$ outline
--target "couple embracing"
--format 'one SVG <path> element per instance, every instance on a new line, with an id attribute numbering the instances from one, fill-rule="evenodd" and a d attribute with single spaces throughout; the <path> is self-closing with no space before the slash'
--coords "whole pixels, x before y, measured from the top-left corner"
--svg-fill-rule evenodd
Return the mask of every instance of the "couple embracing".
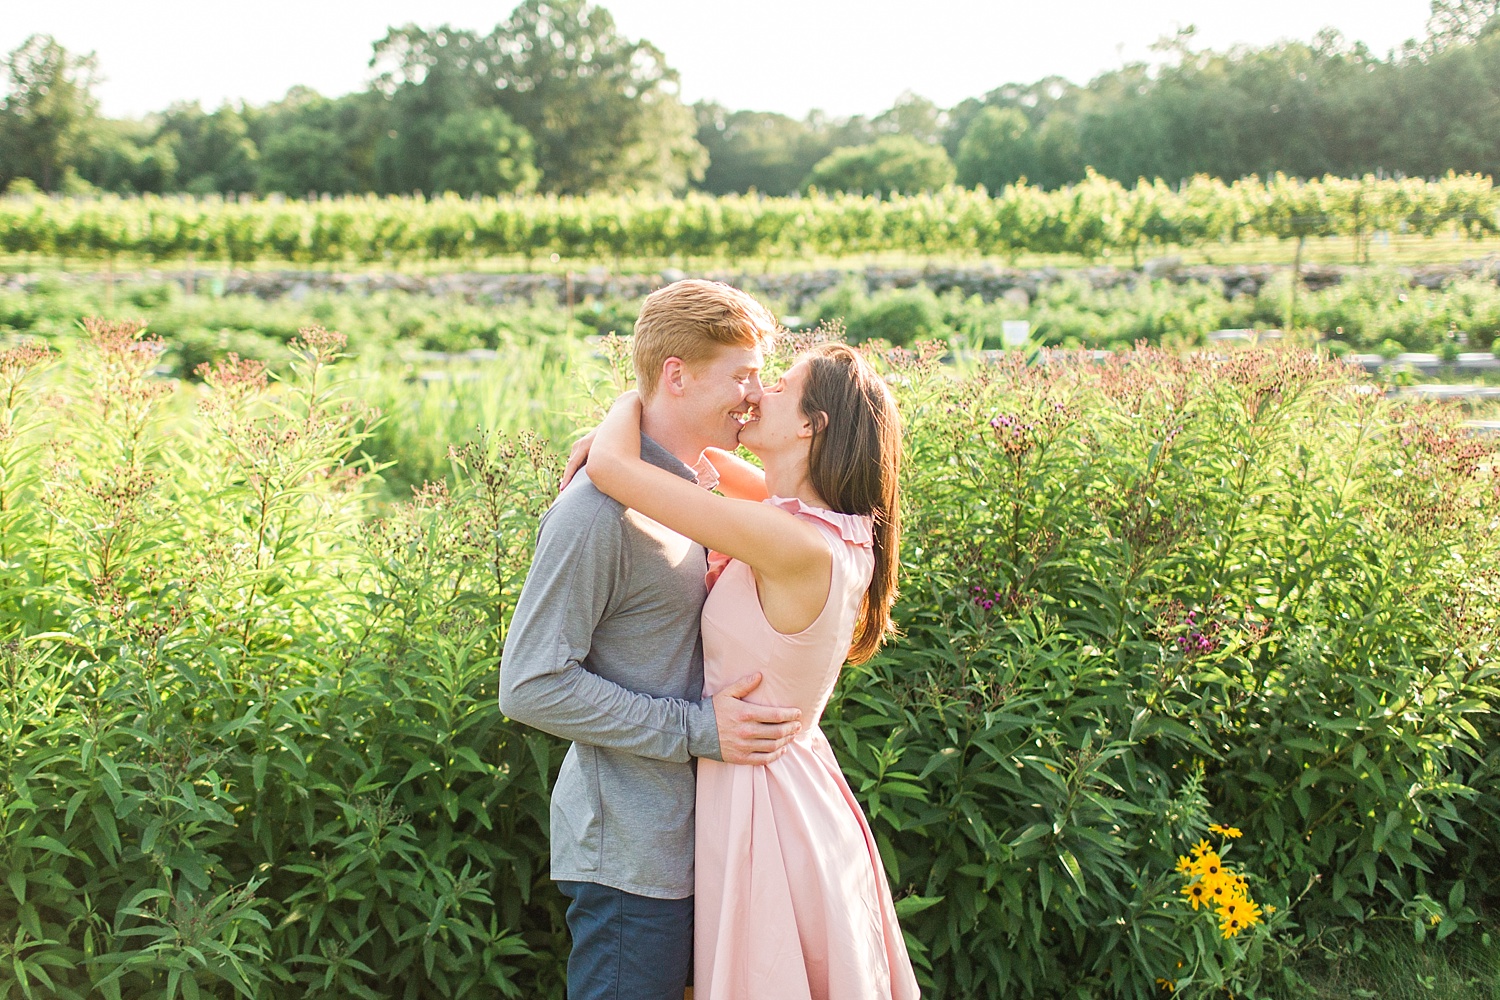
<path id="1" fill-rule="evenodd" d="M 570 462 L 587 461 L 542 519 L 534 560 L 507 635 L 500 673 L 500 707 L 513 719 L 572 741 L 551 798 L 551 875 L 569 900 L 569 1000 L 680 1000 L 691 978 L 698 1000 L 904 1000 L 919 995 L 874 838 L 818 724 L 843 663 L 870 658 L 889 630 L 897 567 L 899 422 L 888 387 L 864 359 L 844 345 L 823 345 L 804 353 L 774 386 L 761 386 L 759 372 L 777 327 L 768 310 L 742 291 L 717 283 L 686 279 L 651 294 L 636 324 L 633 353 L 639 391 L 624 394 Z M 763 470 L 730 454 L 741 443 L 761 460 Z"/>

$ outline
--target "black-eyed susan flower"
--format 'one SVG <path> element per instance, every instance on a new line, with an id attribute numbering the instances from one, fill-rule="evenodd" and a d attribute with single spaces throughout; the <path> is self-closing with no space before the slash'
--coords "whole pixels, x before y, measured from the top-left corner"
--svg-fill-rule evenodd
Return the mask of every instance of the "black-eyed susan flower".
<path id="1" fill-rule="evenodd" d="M 1199 857 L 1193 867 L 1193 873 L 1206 879 L 1217 880 L 1223 872 L 1223 865 L 1222 860 L 1218 853 L 1210 850 Z"/>
<path id="2" fill-rule="evenodd" d="M 1188 881 L 1180 891 L 1195 911 L 1201 908 L 1208 909 L 1214 916 L 1224 939 L 1230 939 L 1262 922 L 1262 909 L 1251 899 L 1248 879 L 1224 863 L 1221 853 L 1206 840 L 1201 840 L 1191 848 L 1190 854 L 1177 858 L 1176 871 Z M 1209 828 L 1212 833 L 1233 840 L 1243 835 L 1238 828 L 1213 823 Z M 1266 913 L 1274 912 L 1273 908 L 1266 908 Z"/>

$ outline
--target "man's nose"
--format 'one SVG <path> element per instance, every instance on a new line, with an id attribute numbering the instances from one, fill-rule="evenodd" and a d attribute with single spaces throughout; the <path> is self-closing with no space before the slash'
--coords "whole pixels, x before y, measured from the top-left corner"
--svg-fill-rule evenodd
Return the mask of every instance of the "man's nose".
<path id="1" fill-rule="evenodd" d="M 752 375 L 748 381 L 745 401 L 754 404 L 758 404 L 763 392 L 763 385 L 757 375 Z"/>

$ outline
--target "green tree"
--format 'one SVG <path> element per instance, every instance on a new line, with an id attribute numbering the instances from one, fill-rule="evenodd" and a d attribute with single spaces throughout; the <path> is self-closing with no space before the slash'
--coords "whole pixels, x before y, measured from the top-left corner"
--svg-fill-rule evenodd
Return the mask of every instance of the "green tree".
<path id="1" fill-rule="evenodd" d="M 708 164 L 699 186 L 714 194 L 742 193 L 753 189 L 769 195 L 785 195 L 795 192 L 814 165 L 832 150 L 826 137 L 809 124 L 778 113 L 728 110 L 719 105 L 705 102 L 694 106 L 698 121 L 697 140 L 708 153 Z"/>
<path id="2" fill-rule="evenodd" d="M 803 186 L 833 191 L 855 191 L 870 194 L 910 194 L 939 189 L 953 183 L 956 169 L 942 146 L 923 143 L 909 136 L 886 136 L 867 146 L 838 148 L 817 163 Z"/>
<path id="3" fill-rule="evenodd" d="M 248 109 L 237 109 L 227 104 L 211 113 L 205 113 L 196 102 L 173 105 L 164 115 L 158 139 L 165 139 L 173 150 L 178 163 L 175 187 L 193 194 L 254 192 L 259 189 L 260 151 L 250 135 L 246 115 L 254 113 Z"/>
<path id="4" fill-rule="evenodd" d="M 375 189 L 372 151 L 388 126 L 388 100 L 375 90 L 327 99 L 310 88 L 294 86 L 282 100 L 259 111 L 248 124 L 250 137 L 260 151 L 260 191 L 279 191 L 298 196 L 308 193 L 345 193 Z"/>
<path id="5" fill-rule="evenodd" d="M 98 104 L 92 93 L 96 63 L 93 54 L 74 56 L 49 35 L 34 34 L 6 56 L 4 63 L 9 79 L 8 93 L 0 107 L 0 189 L 17 177 L 29 178 L 45 191 L 56 191 L 64 184 L 75 159 L 87 146 L 89 129 L 95 118 Z"/>
<path id="6" fill-rule="evenodd" d="M 346 166 L 343 148 L 336 134 L 304 124 L 296 124 L 269 137 L 261 156 L 260 190 L 281 192 L 296 196 L 311 193 L 332 192 L 343 193 L 353 188 L 353 177 Z"/>
<path id="7" fill-rule="evenodd" d="M 160 193 L 175 189 L 178 164 L 173 143 L 169 138 L 156 136 L 156 127 L 147 121 L 97 119 L 91 129 L 87 145 L 75 158 L 76 170 L 83 180 L 100 189 L 123 193 Z"/>
<path id="8" fill-rule="evenodd" d="M 983 186 L 992 193 L 998 193 L 1006 185 L 1031 175 L 1035 169 L 1035 149 L 1027 117 L 1016 109 L 989 106 L 982 109 L 972 121 L 959 146 L 956 166 L 958 183 L 966 187 Z"/>
<path id="9" fill-rule="evenodd" d="M 646 40 L 633 41 L 620 34 L 609 11 L 583 0 L 525 0 L 487 39 L 486 59 L 501 106 L 533 136 L 545 188 L 560 193 L 580 193 L 600 189 L 678 192 L 701 176 L 708 156 L 696 140 L 694 115 L 678 100 L 678 74 L 668 66 L 662 52 Z"/>
<path id="10" fill-rule="evenodd" d="M 877 116 L 870 124 L 878 134 L 908 135 L 926 144 L 935 144 L 942 141 L 948 114 L 927 99 L 908 91 L 899 96 L 892 108 Z"/>
<path id="11" fill-rule="evenodd" d="M 433 154 L 437 159 L 432 175 L 432 191 L 452 191 L 462 195 L 479 194 L 490 195 L 534 190 L 539 179 L 531 136 L 499 108 L 455 111 L 444 119 L 434 136 Z"/>
<path id="12" fill-rule="evenodd" d="M 1430 53 L 1440 52 L 1456 45 L 1470 44 L 1492 31 L 1500 29 L 1496 16 L 1500 11 L 1500 0 L 1432 0 L 1427 28 L 1426 50 Z"/>
<path id="13" fill-rule="evenodd" d="M 392 29 L 374 47 L 371 66 L 379 71 L 374 87 L 384 96 L 384 119 L 374 150 L 375 187 L 382 193 L 400 193 L 431 188 L 437 130 L 450 115 L 497 105 L 491 64 L 486 60 L 488 41 L 477 33 L 444 25 L 430 30 L 410 24 Z"/>

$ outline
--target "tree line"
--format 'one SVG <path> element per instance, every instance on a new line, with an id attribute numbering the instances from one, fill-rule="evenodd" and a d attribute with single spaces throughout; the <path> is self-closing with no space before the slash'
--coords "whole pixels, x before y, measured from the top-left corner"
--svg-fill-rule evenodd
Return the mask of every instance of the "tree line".
<path id="1" fill-rule="evenodd" d="M 372 45 L 372 81 L 365 90 L 333 98 L 296 86 L 277 102 L 204 108 L 189 101 L 139 119 L 108 119 L 98 112 L 95 57 L 70 52 L 49 36 L 33 36 L 4 59 L 9 84 L 0 109 L 0 189 L 74 193 L 435 194 L 737 193 L 794 194 L 814 188 L 882 195 L 936 190 L 951 184 L 997 191 L 1022 179 L 1045 189 L 1074 184 L 1094 173 L 1129 184 L 1142 177 L 1175 184 L 1193 176 L 1438 176 L 1446 172 L 1500 172 L 1500 0 L 1434 0 L 1426 36 L 1385 57 L 1328 29 L 1312 40 L 1218 51 L 1196 48 L 1191 27 L 1157 44 L 1158 62 L 1126 64 L 1081 86 L 1057 77 L 1006 85 L 947 109 L 911 93 L 875 116 L 787 115 L 681 102 L 678 75 L 655 45 L 621 35 L 607 9 L 584 0 L 526 0 L 491 31 L 397 26 Z"/>

